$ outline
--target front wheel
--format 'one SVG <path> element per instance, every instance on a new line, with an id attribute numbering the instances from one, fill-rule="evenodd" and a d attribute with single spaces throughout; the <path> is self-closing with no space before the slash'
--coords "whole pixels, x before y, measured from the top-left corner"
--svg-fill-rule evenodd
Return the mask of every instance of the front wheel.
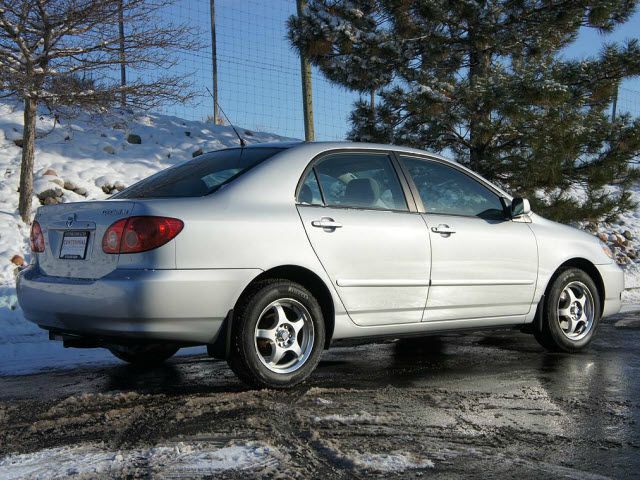
<path id="1" fill-rule="evenodd" d="M 139 344 L 135 345 L 112 345 L 108 347 L 112 354 L 119 359 L 136 366 L 155 366 L 161 364 L 175 354 L 179 349 L 178 347 L 160 344 Z"/>
<path id="2" fill-rule="evenodd" d="M 534 329 L 536 338 L 540 344 L 549 350 L 553 351 L 576 352 L 586 348 L 592 339 L 600 319 L 601 311 L 601 302 L 597 288 L 591 277 L 582 270 L 575 268 L 568 268 L 561 271 L 551 285 L 545 300 L 541 329 Z"/>
<path id="3" fill-rule="evenodd" d="M 232 338 L 229 365 L 242 381 L 253 387 L 289 388 L 305 380 L 317 366 L 325 344 L 325 326 L 321 308 L 311 293 L 302 286 L 289 280 L 270 279 L 257 284 L 243 298 L 236 309 L 232 326 Z"/>

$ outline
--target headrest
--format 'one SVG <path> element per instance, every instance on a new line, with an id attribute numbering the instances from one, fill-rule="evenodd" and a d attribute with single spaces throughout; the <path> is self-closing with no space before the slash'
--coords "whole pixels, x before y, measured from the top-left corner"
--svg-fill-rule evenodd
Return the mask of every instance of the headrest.
<path id="1" fill-rule="evenodd" d="M 343 203 L 356 206 L 373 206 L 379 198 L 380 194 L 380 188 L 378 182 L 370 178 L 355 178 L 347 183 Z"/>

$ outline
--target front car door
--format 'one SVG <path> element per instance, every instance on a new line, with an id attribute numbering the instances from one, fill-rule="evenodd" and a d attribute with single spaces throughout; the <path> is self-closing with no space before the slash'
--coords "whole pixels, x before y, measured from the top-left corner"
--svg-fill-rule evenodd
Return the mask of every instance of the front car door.
<path id="1" fill-rule="evenodd" d="M 424 317 L 424 321 L 438 321 L 495 317 L 516 317 L 526 315 L 530 310 L 536 284 L 538 268 L 538 256 L 535 236 L 526 222 L 508 218 L 504 204 L 498 192 L 488 185 L 448 162 L 414 156 L 400 155 L 400 161 L 410 181 L 431 237 L 432 259 L 431 284 Z"/>
<path id="2" fill-rule="evenodd" d="M 298 211 L 313 249 L 332 281 L 351 319 L 358 325 L 381 325 L 421 322 L 428 291 L 430 263 L 429 236 L 423 220 L 413 204 L 412 212 L 407 202 L 408 185 L 398 175 L 391 155 L 387 152 L 364 151 L 330 152 L 315 160 L 305 174 L 297 193 Z"/>

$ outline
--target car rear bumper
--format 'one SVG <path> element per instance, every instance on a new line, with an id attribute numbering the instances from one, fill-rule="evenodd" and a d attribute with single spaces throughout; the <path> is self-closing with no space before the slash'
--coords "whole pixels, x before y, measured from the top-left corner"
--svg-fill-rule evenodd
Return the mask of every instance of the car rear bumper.
<path id="1" fill-rule="evenodd" d="M 46 329 L 90 337 L 120 337 L 128 339 L 159 340 L 190 343 L 213 343 L 225 318 L 248 283 L 260 273 L 260 269 L 146 270 L 115 270 L 99 280 L 87 280 L 46 276 L 35 266 L 31 266 L 20 273 L 17 284 L 18 299 L 27 319 Z"/>
<path id="2" fill-rule="evenodd" d="M 621 296 L 624 289 L 624 272 L 616 263 L 610 263 L 612 264 L 598 265 L 596 266 L 602 278 L 605 291 L 605 296 L 602 316 L 605 317 L 619 313 L 622 305 Z"/>

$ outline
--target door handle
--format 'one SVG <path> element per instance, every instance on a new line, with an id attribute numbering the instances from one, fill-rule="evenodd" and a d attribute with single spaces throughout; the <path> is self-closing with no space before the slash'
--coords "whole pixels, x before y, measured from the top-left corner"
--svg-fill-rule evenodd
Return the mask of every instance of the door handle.
<path id="1" fill-rule="evenodd" d="M 456 231 L 456 230 L 448 225 L 444 224 L 441 224 L 436 227 L 432 227 L 432 231 L 439 234 L 444 235 L 449 235 L 457 232 Z"/>
<path id="2" fill-rule="evenodd" d="M 311 222 L 312 226 L 319 228 L 323 228 L 326 231 L 332 231 L 337 228 L 341 228 L 342 224 L 333 220 L 333 219 L 328 217 L 324 217 L 319 220 L 315 220 Z"/>

